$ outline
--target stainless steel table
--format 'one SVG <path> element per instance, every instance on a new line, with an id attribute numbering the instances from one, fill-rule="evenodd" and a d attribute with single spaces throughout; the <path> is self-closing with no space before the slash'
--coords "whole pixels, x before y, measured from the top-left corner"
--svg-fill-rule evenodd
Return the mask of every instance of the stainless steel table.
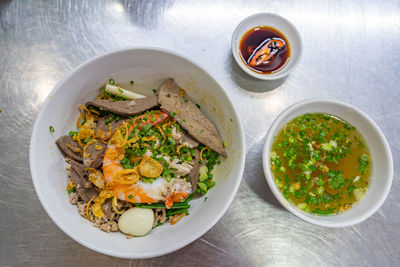
<path id="1" fill-rule="evenodd" d="M 399 177 L 400 143 L 400 2 L 392 0 L 326 1 L 263 1 L 259 0 L 213 1 L 143 1 L 131 2 L 124 0 L 94 1 L 17 1 L 1 0 L 0 5 L 0 133 L 0 206 L 1 266 L 26 264 L 35 266 L 72 265 L 92 266 L 115 265 L 123 266 L 162 265 L 182 266 L 199 265 L 217 266 L 309 265 L 313 266 L 350 265 L 392 266 L 400 263 L 400 186 Z M 185 54 L 209 70 L 229 94 L 241 115 L 246 134 L 247 158 L 243 180 L 231 207 L 219 222 L 201 238 L 184 248 L 167 256 L 146 260 L 124 260 L 102 255 L 85 248 L 69 238 L 51 221 L 41 206 L 35 194 L 29 173 L 28 158 L 29 140 L 34 120 L 46 96 L 61 78 L 80 63 L 96 55 L 123 47 L 137 45 L 169 48 Z M 296 218 L 281 207 L 268 188 L 261 166 L 261 151 L 267 129 L 275 116 L 290 104 L 311 97 L 329 97 L 350 103 L 368 113 L 379 125 L 388 139 L 394 156 L 395 168 L 394 182 L 389 196 L 380 210 L 367 221 L 356 226 L 342 229 L 326 229 L 308 224 Z M 296 24 L 304 39 L 304 56 L 299 66 L 282 85 L 254 81 L 238 68 L 231 55 L 230 48 L 231 34 L 238 23 L 247 16 L 258 12 L 274 12 L 282 15 Z"/>

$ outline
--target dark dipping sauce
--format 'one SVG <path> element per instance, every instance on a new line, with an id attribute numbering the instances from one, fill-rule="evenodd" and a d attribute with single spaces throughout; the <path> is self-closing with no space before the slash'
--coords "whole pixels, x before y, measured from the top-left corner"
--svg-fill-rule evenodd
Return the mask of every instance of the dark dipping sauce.
<path id="1" fill-rule="evenodd" d="M 268 26 L 258 26 L 247 31 L 243 36 L 240 42 L 240 52 L 243 62 L 252 70 L 261 74 L 271 74 L 276 72 L 283 68 L 287 63 L 290 57 L 290 47 L 288 42 L 284 35 L 276 29 Z"/>

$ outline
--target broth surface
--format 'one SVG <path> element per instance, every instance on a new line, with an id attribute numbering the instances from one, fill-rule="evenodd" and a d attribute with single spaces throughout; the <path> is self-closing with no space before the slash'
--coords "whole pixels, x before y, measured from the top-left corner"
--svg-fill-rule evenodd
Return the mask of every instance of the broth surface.
<path id="1" fill-rule="evenodd" d="M 300 116 L 286 124 L 275 138 L 271 153 L 271 167 L 277 186 L 285 198 L 299 208 L 309 213 L 324 215 L 339 213 L 349 209 L 361 199 L 367 190 L 370 181 L 371 171 L 370 154 L 366 143 L 354 126 L 330 114 L 314 113 Z"/>

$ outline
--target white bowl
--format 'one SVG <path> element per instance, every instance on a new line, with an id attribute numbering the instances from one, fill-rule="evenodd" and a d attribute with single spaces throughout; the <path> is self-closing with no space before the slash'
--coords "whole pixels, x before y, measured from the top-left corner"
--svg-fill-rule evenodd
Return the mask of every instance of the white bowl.
<path id="1" fill-rule="evenodd" d="M 250 16 L 241 21 L 233 33 L 231 43 L 232 52 L 236 62 L 241 68 L 244 71 L 252 77 L 263 80 L 273 80 L 282 78 L 290 74 L 296 67 L 301 57 L 303 46 L 301 37 L 299 33 L 292 23 L 286 19 L 278 15 L 270 13 L 259 13 Z M 258 26 L 267 26 L 272 27 L 280 31 L 286 38 L 290 47 L 290 56 L 287 64 L 280 70 L 271 74 L 261 74 L 252 70 L 244 63 L 240 53 L 240 42 L 244 34 L 249 30 Z"/>
<path id="2" fill-rule="evenodd" d="M 364 113 L 351 105 L 332 100 L 316 99 L 311 99 L 294 104 L 279 114 L 272 124 L 267 134 L 263 150 L 263 167 L 266 179 L 274 195 L 286 209 L 298 217 L 310 223 L 326 227 L 344 227 L 354 225 L 365 220 L 378 210 L 388 195 L 392 183 L 393 175 L 393 162 L 390 148 L 386 139 L 377 125 Z M 372 171 L 372 180 L 366 193 L 359 203 L 346 212 L 337 215 L 323 216 L 314 215 L 304 212 L 288 202 L 283 196 L 275 184 L 270 164 L 270 153 L 274 138 L 285 124 L 297 117 L 309 113 L 318 113 L 316 112 L 333 114 L 343 119 L 356 127 L 363 137 L 368 145 L 371 153 Z"/>
<path id="3" fill-rule="evenodd" d="M 124 258 L 145 258 L 163 255 L 181 248 L 198 238 L 210 229 L 222 216 L 229 206 L 240 184 L 245 162 L 245 146 L 243 129 L 236 111 L 228 96 L 218 83 L 203 69 L 188 59 L 171 51 L 157 48 L 128 48 L 98 56 L 82 64 L 69 73 L 51 92 L 47 98 L 35 122 L 30 145 L 30 166 L 33 183 L 37 194 L 44 208 L 52 220 L 68 235 L 81 244 L 101 253 Z M 193 100 L 201 105 L 201 109 L 209 119 L 213 121 L 222 137 L 226 141 L 228 156 L 215 170 L 216 185 L 207 194 L 207 201 L 203 198 L 191 201 L 190 215 L 185 217 L 175 225 L 166 224 L 153 230 L 146 236 L 129 239 L 119 232 L 113 233 L 106 233 L 96 228 L 88 221 L 79 215 L 77 208 L 69 203 L 65 187 L 67 182 L 64 158 L 54 143 L 57 138 L 75 127 L 75 122 L 78 116 L 78 105 L 95 97 L 101 85 L 112 78 L 119 83 L 123 81 L 128 89 L 132 88 L 141 94 L 153 95 L 152 88 L 157 88 L 167 77 L 173 77 L 181 87 L 185 88 L 188 94 Z M 52 135 L 49 130 L 51 124 L 56 131 Z M 130 80 L 136 81 L 130 88 Z"/>

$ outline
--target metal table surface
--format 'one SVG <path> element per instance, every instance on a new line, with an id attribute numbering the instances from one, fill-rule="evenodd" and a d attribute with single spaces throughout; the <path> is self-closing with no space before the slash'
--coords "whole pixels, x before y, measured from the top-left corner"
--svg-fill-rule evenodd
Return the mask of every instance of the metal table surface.
<path id="1" fill-rule="evenodd" d="M 306 265 L 315 266 L 342 265 L 360 265 L 383 266 L 398 265 L 400 261 L 400 186 L 399 177 L 400 143 L 400 74 L 400 2 L 387 0 L 333 1 L 288 0 L 272 1 L 250 0 L 220 1 L 205 1 L 186 0 L 178 1 L 143 1 L 131 2 L 124 0 L 96 1 L 14 1 L 2 0 L 0 6 L 0 165 L 1 254 L 0 265 L 68 265 L 99 266 L 108 265 L 129 266 L 156 265 L 188 266 L 193 265 L 220 266 Z M 218 80 L 228 93 L 240 113 L 246 134 L 246 166 L 240 188 L 229 209 L 219 222 L 206 234 L 181 250 L 165 256 L 146 260 L 123 260 L 99 254 L 80 245 L 65 235 L 49 218 L 38 201 L 31 181 L 28 163 L 29 142 L 34 120 L 46 96 L 61 78 L 82 62 L 96 55 L 123 47 L 136 45 L 164 47 L 184 53 L 204 67 Z M 270 191 L 264 178 L 261 163 L 262 147 L 267 130 L 274 117 L 288 105 L 312 97 L 327 97 L 353 104 L 371 116 L 384 132 L 391 146 L 395 164 L 395 177 L 390 194 L 380 210 L 366 221 L 356 226 L 340 229 L 326 229 L 303 222 L 282 208 Z M 247 16 L 259 12 L 273 12 L 284 16 L 296 25 L 304 40 L 304 54 L 300 64 L 284 83 L 278 84 L 255 81 L 240 70 L 231 56 L 230 43 L 231 34 L 238 23 Z"/>

